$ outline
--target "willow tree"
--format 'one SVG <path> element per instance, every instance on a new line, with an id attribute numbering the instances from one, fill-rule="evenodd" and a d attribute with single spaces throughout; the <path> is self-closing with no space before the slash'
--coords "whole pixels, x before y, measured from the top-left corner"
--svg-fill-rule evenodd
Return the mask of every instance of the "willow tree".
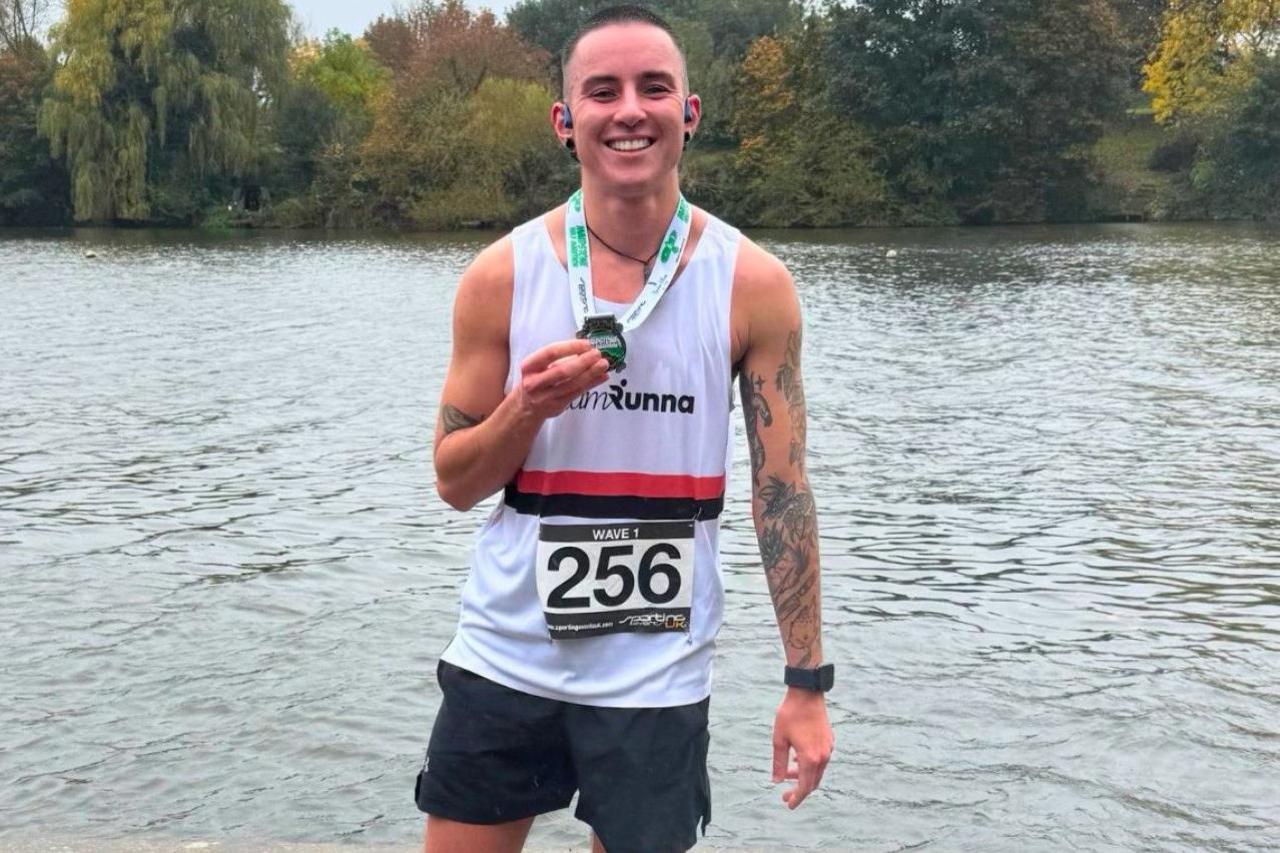
<path id="1" fill-rule="evenodd" d="M 290 13 L 283 0 L 67 0 L 65 18 L 53 29 L 53 53 L 59 58 L 51 92 L 40 113 L 40 128 L 70 170 L 75 217 L 79 220 L 190 218 L 204 200 L 200 190 L 219 179 L 235 178 L 252 172 L 265 145 L 259 130 L 263 111 L 285 74 Z"/>

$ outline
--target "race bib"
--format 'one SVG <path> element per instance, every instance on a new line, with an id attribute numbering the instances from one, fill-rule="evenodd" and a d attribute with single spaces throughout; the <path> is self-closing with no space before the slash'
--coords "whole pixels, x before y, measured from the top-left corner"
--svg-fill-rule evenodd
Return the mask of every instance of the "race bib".
<path id="1" fill-rule="evenodd" d="M 537 554 L 537 588 L 552 639 L 567 639 L 625 632 L 689 631 L 692 597 L 694 540 L 693 520 L 607 524 L 541 524 Z"/>

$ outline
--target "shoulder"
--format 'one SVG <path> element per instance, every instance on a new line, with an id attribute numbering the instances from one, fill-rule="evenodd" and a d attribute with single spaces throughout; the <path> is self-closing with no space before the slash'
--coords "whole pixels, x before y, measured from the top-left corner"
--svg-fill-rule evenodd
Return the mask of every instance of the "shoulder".
<path id="1" fill-rule="evenodd" d="M 489 297 L 500 296 L 504 291 L 509 299 L 514 279 L 514 245 L 511 235 L 507 235 L 485 247 L 473 260 L 464 272 L 459 285 L 459 296 L 466 292 L 470 295 Z"/>
<path id="2" fill-rule="evenodd" d="M 513 298 L 514 280 L 514 251 L 512 239 L 509 235 L 494 242 L 481 251 L 465 270 L 459 282 L 455 296 L 453 321 L 456 342 L 460 333 L 470 335 L 490 330 L 496 334 L 505 334 Z"/>
<path id="3" fill-rule="evenodd" d="M 744 235 L 740 240 L 734 274 L 732 299 L 733 357 L 735 363 L 755 346 L 765 344 L 772 339 L 785 336 L 801 324 L 800 306 L 793 278 L 786 267 L 780 260 Z"/>
<path id="4" fill-rule="evenodd" d="M 735 297 L 747 300 L 752 307 L 759 302 L 768 305 L 780 299 L 786 299 L 794 295 L 794 281 L 787 267 L 775 256 L 745 236 L 740 237 L 733 282 Z"/>

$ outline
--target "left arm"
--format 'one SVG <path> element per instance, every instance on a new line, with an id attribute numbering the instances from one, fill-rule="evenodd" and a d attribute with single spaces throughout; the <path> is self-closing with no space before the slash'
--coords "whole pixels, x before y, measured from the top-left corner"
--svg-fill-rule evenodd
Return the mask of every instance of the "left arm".
<path id="1" fill-rule="evenodd" d="M 741 247 L 735 293 L 746 327 L 739 382 L 751 458 L 754 525 L 788 666 L 811 668 L 822 664 L 820 577 L 816 511 L 806 472 L 806 410 L 800 364 L 801 334 L 800 307 L 790 275 L 776 259 L 748 242 Z M 794 810 L 820 782 L 834 744 L 823 694 L 789 687 L 775 719 L 773 743 L 773 780 L 796 779 L 797 785 L 783 794 L 783 801 Z M 795 751 L 796 767 L 789 767 L 790 752 Z"/>

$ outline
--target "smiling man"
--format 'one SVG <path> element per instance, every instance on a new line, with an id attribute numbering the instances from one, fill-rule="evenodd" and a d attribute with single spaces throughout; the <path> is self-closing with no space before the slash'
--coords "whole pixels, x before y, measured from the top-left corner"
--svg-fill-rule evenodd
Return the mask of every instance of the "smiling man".
<path id="1" fill-rule="evenodd" d="M 698 127 L 702 104 L 687 86 L 684 58 L 667 23 L 642 8 L 621 5 L 593 15 L 566 47 L 562 60 L 564 92 L 550 112 L 556 135 L 581 165 L 581 189 L 565 203 L 482 251 L 461 279 L 454 307 L 454 350 L 442 395 L 434 458 L 439 494 L 463 512 L 501 489 L 502 498 L 482 529 L 463 596 L 459 626 L 437 669 L 443 698 L 416 788 L 429 853 L 520 850 L 536 815 L 566 807 L 577 792 L 576 815 L 594 830 L 593 849 L 615 853 L 688 850 L 710 817 L 707 720 L 714 644 L 724 609 L 718 538 L 729 453 L 732 376 L 738 375 L 751 460 L 754 520 L 786 658 L 772 744 L 772 774 L 786 806 L 794 809 L 819 785 L 834 743 L 823 696 L 834 678 L 822 655 L 817 520 L 805 470 L 805 403 L 800 374 L 801 315 L 791 276 L 777 260 L 719 219 L 686 203 L 677 173 L 683 149 Z"/>

